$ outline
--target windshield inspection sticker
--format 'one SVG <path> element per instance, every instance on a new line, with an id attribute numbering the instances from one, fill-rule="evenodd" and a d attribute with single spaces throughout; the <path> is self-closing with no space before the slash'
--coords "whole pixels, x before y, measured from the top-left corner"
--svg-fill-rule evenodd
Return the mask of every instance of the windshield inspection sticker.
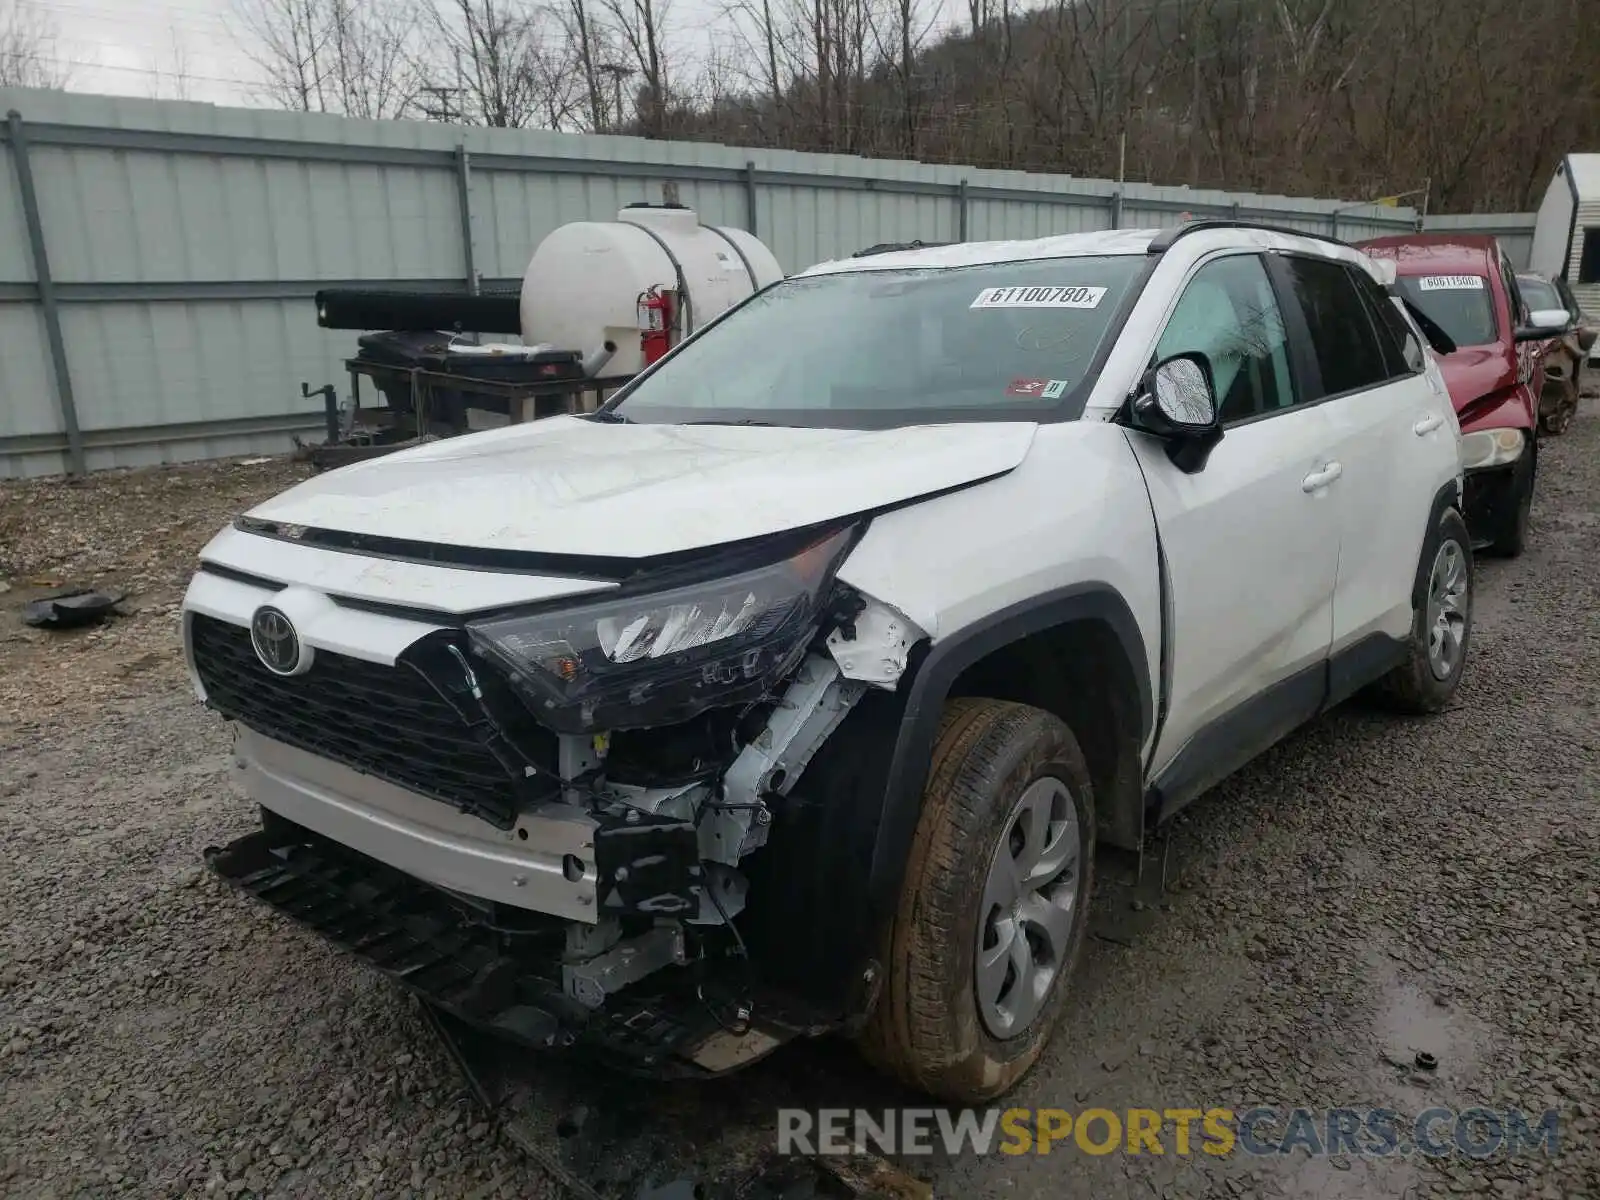
<path id="1" fill-rule="evenodd" d="M 1069 381 L 1063 380 L 1031 379 L 1013 379 L 1007 387 L 1005 394 L 1009 396 L 1055 399 L 1060 398 L 1068 389 Z"/>
<path id="2" fill-rule="evenodd" d="M 969 307 L 973 309 L 1018 308 L 1046 308 L 1091 309 L 1098 307 L 1109 289 L 1104 287 L 1082 286 L 1014 286 L 989 288 L 982 290 Z"/>
<path id="3" fill-rule="evenodd" d="M 1483 277 L 1469 276 L 1432 276 L 1419 278 L 1419 288 L 1422 292 L 1459 290 L 1482 291 L 1485 285 Z"/>

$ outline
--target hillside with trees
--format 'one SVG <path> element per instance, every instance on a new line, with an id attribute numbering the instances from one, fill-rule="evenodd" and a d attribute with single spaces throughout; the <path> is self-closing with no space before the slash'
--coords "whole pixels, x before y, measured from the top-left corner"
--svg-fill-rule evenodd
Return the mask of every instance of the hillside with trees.
<path id="1" fill-rule="evenodd" d="M 1413 192 L 1435 211 L 1523 210 L 1536 204 L 1559 156 L 1600 141 L 1600 39 L 1593 36 L 1593 0 L 959 0 L 599 0 L 233 0 L 237 40 L 259 69 L 261 103 L 366 117 L 408 116 L 500 126 L 608 132 L 940 162 L 1294 194 L 1367 198 Z M 0 78 L 39 67 L 40 27 L 17 24 L 9 59 L 0 21 Z"/>

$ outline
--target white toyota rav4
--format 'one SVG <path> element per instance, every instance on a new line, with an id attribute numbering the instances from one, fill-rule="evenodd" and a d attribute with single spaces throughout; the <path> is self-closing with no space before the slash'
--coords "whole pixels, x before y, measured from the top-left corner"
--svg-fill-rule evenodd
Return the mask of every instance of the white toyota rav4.
<path id="1" fill-rule="evenodd" d="M 207 857 L 221 875 L 389 973 L 440 1008 L 528 1047 L 581 1046 L 645 1073 L 723 1073 L 799 1036 L 844 1029 L 881 1065 L 917 1087 L 960 1103 L 1002 1094 L 1038 1059 L 1062 1006 L 1085 933 L 1097 842 L 1136 848 L 1150 828 L 1305 721 L 1368 686 L 1405 711 L 1437 711 L 1456 689 L 1469 646 L 1473 561 L 1461 514 L 1457 419 L 1423 334 L 1363 255 L 1332 240 L 1204 221 L 1175 231 L 1118 232 L 892 251 L 823 265 L 768 288 L 687 340 L 594 415 L 550 419 L 431 444 L 314 478 L 251 511 L 207 545 L 185 603 L 185 644 L 199 696 L 235 724 L 237 769 L 262 828 Z"/>

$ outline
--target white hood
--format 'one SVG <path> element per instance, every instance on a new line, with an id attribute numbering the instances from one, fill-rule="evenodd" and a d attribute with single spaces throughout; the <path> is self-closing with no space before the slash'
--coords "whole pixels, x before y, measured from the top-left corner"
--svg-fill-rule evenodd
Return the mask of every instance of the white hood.
<path id="1" fill-rule="evenodd" d="M 1004 473 L 1023 461 L 1036 427 L 1030 423 L 966 423 L 871 431 L 766 427 L 605 424 L 571 417 L 553 418 L 445 440 L 319 475 L 258 506 L 248 515 L 277 522 L 439 544 L 562 554 L 641 558 L 745 539 L 844 517 Z"/>

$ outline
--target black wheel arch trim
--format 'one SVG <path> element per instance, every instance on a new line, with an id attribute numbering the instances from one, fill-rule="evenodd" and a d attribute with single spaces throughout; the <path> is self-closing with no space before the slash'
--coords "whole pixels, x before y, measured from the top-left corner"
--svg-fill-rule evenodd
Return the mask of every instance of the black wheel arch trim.
<path id="1" fill-rule="evenodd" d="M 1130 666 L 1138 693 L 1139 745 L 1143 745 L 1153 731 L 1155 706 L 1150 679 L 1150 661 L 1140 628 L 1124 597 L 1107 582 L 1084 582 L 1041 594 L 1001 610 L 928 646 L 912 663 L 900 685 L 908 689 L 898 733 L 892 753 L 871 861 L 869 894 L 874 912 L 880 915 L 893 909 L 921 811 L 922 794 L 945 700 L 959 674 L 988 655 L 1017 640 L 1054 627 L 1080 621 L 1101 621 L 1110 628 Z"/>
<path id="2" fill-rule="evenodd" d="M 1436 492 L 1422 536 L 1412 592 L 1412 604 L 1414 610 L 1423 604 L 1426 597 L 1432 564 L 1426 553 L 1429 539 L 1446 511 L 1453 509 L 1465 517 L 1463 509 L 1464 499 L 1461 480 L 1454 479 Z"/>

